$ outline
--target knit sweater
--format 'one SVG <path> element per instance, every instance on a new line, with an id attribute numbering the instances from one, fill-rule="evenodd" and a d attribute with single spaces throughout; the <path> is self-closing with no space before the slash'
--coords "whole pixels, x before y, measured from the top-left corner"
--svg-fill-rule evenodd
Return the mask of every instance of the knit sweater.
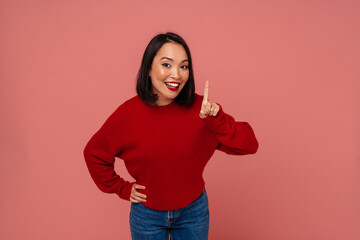
<path id="1" fill-rule="evenodd" d="M 205 184 L 202 176 L 204 168 L 216 149 L 232 155 L 254 154 L 257 150 L 258 143 L 251 127 L 247 122 L 236 122 L 233 117 L 225 113 L 220 105 L 220 109 L 216 117 L 209 116 L 203 119 L 199 117 L 202 100 L 202 96 L 195 94 L 195 101 L 190 108 L 181 106 L 174 102 L 164 106 L 152 106 L 144 102 L 137 96 L 133 97 L 122 104 L 115 110 L 92 137 L 87 144 L 84 150 L 84 156 L 91 176 L 100 190 L 107 193 L 117 193 L 120 198 L 130 201 L 131 188 L 134 183 L 144 185 L 146 189 L 136 191 L 147 195 L 146 202 L 140 203 L 150 208 L 158 210 L 175 210 L 186 206 L 195 200 L 203 191 Z M 128 172 L 137 182 L 126 181 L 114 171 L 115 156 L 122 159 Z"/>

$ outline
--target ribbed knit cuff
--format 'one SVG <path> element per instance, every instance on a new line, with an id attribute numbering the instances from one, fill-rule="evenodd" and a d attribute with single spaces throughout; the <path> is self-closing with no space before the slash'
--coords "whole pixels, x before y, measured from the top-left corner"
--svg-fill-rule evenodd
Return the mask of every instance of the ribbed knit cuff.
<path id="1" fill-rule="evenodd" d="M 118 192 L 119 197 L 125 200 L 130 201 L 130 198 L 132 187 L 133 186 L 135 182 L 132 182 L 127 184 L 119 191 L 121 192 Z"/>
<path id="2" fill-rule="evenodd" d="M 214 131 L 216 131 L 218 127 L 219 126 L 225 122 L 225 114 L 223 110 L 221 105 L 218 103 L 216 103 L 220 108 L 218 112 L 217 116 L 208 116 L 205 118 L 203 118 L 203 120 L 208 127 Z"/>

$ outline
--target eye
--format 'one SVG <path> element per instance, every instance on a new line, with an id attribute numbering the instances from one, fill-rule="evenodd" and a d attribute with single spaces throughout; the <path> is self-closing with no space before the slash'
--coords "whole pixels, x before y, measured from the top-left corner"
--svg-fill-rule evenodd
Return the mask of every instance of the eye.
<path id="1" fill-rule="evenodd" d="M 168 68 L 171 67 L 170 64 L 166 63 L 164 63 L 161 65 Z"/>
<path id="2" fill-rule="evenodd" d="M 184 65 L 182 66 L 181 67 L 181 68 L 186 69 L 188 69 L 188 66 Z"/>

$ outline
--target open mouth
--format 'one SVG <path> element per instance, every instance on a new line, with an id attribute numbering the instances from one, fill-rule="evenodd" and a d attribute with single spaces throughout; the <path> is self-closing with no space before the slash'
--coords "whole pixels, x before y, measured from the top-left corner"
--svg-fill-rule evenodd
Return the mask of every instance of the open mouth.
<path id="1" fill-rule="evenodd" d="M 181 83 L 173 82 L 165 82 L 165 84 L 169 90 L 174 91 L 175 91 L 179 88 L 180 84 Z"/>

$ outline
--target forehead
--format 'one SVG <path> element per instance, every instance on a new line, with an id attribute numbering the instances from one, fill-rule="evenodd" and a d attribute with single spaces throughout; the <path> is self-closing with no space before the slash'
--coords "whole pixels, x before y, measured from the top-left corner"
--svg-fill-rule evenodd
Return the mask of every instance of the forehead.
<path id="1" fill-rule="evenodd" d="M 186 52 L 184 48 L 181 44 L 170 42 L 166 42 L 168 43 L 163 44 L 161 48 L 158 51 L 156 55 L 156 57 L 160 58 L 165 57 L 169 57 L 175 60 L 179 60 L 181 61 L 188 58 Z"/>

